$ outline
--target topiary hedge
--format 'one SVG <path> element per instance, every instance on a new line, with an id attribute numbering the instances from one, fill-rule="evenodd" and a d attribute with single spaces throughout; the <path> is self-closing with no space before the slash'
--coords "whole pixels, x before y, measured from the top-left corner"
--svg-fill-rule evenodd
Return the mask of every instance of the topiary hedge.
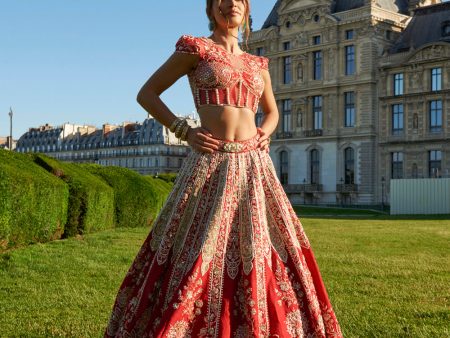
<path id="1" fill-rule="evenodd" d="M 114 191 L 104 180 L 90 173 L 78 165 L 74 163 L 61 162 L 55 159 L 42 154 L 32 154 L 34 161 L 48 171 L 59 177 L 69 185 L 69 192 L 68 218 L 62 238 L 74 236 L 77 234 L 81 234 L 93 232 L 114 227 Z"/>
<path id="2" fill-rule="evenodd" d="M 160 206 L 157 193 L 150 182 L 141 175 L 129 169 L 115 166 L 103 166 L 96 164 L 80 164 L 79 166 L 100 177 L 106 181 L 114 189 L 115 199 L 115 218 L 117 227 L 135 227 L 150 226 L 158 213 Z"/>
<path id="3" fill-rule="evenodd" d="M 161 209 L 169 194 L 172 189 L 173 185 L 173 183 L 162 180 L 149 175 L 146 175 L 142 177 L 147 180 L 151 185 L 157 194 L 158 207 L 158 211 Z"/>
<path id="4" fill-rule="evenodd" d="M 177 175 L 176 173 L 161 173 L 156 177 L 158 178 L 165 181 L 169 183 L 174 183 Z"/>
<path id="5" fill-rule="evenodd" d="M 29 156 L 22 154 L 0 149 L 0 248 L 5 249 L 21 245 L 47 241 L 60 238 L 64 230 L 64 226 L 67 220 L 68 201 L 69 191 L 66 184 L 33 162 Z"/>

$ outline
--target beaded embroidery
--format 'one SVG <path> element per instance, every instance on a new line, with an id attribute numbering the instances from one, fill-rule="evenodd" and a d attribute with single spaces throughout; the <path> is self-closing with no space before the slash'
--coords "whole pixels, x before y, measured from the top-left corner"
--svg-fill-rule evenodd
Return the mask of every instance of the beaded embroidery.
<path id="1" fill-rule="evenodd" d="M 197 109 L 205 105 L 227 105 L 248 108 L 256 113 L 260 99 L 264 89 L 264 81 L 261 74 L 262 69 L 268 70 L 268 59 L 261 56 L 255 56 L 244 52 L 239 55 L 232 54 L 214 43 L 211 39 L 204 37 L 194 37 L 190 35 L 184 35 L 177 41 L 175 50 L 176 52 L 192 54 L 198 55 L 200 59 L 196 67 L 188 75 L 190 86 L 194 97 L 194 101 Z"/>

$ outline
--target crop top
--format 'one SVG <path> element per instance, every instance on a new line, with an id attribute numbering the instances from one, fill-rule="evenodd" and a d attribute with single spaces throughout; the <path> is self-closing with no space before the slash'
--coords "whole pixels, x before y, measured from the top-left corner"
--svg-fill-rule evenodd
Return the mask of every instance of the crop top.
<path id="1" fill-rule="evenodd" d="M 260 99 L 264 89 L 264 81 L 261 74 L 262 69 L 268 69 L 268 59 L 265 57 L 252 55 L 245 52 L 239 55 L 235 55 L 229 52 L 224 48 L 218 45 L 212 40 L 206 37 L 194 37 L 190 35 L 182 35 L 176 43 L 176 52 L 186 53 L 199 55 L 200 59 L 196 67 L 187 74 L 197 110 L 204 105 L 227 105 L 237 107 L 246 107 L 256 113 Z"/>

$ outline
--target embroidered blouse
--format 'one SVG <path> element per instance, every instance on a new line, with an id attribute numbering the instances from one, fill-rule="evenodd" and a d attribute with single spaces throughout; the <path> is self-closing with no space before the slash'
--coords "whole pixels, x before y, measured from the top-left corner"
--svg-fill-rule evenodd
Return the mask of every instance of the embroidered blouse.
<path id="1" fill-rule="evenodd" d="M 197 110 L 204 105 L 227 105 L 237 107 L 245 107 L 251 109 L 255 114 L 258 108 L 259 101 L 264 89 L 264 81 L 261 74 L 261 69 L 268 69 L 268 59 L 265 57 L 252 55 L 245 52 L 239 55 L 235 55 L 229 52 L 215 43 L 211 39 L 204 37 L 194 37 L 190 35 L 182 35 L 177 42 L 175 50 L 177 52 L 199 55 L 200 59 L 196 67 L 187 74 Z"/>

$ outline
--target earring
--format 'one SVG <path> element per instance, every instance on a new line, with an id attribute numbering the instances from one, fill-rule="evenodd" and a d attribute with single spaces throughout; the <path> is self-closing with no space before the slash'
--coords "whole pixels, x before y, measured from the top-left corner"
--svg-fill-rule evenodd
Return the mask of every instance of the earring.
<path id="1" fill-rule="evenodd" d="M 214 31 L 215 29 L 215 20 L 213 19 L 211 20 L 210 18 L 209 24 L 208 26 L 210 31 Z"/>

